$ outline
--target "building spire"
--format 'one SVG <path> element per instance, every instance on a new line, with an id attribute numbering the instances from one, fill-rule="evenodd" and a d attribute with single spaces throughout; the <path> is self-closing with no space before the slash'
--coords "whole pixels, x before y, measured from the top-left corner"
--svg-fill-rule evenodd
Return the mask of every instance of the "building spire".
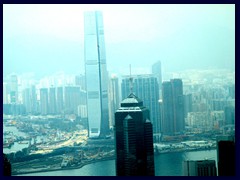
<path id="1" fill-rule="evenodd" d="M 130 79 L 129 77 L 130 85 L 130 94 L 134 93 L 133 92 L 133 79 L 131 75 L 131 64 L 129 64 L 130 72 Z"/>

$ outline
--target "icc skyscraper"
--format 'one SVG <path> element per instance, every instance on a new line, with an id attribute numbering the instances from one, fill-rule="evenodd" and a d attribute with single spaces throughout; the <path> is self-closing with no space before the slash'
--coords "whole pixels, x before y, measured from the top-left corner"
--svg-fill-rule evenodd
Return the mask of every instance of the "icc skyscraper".
<path id="1" fill-rule="evenodd" d="M 88 122 L 89 124 L 89 137 L 92 138 L 105 137 L 109 132 L 108 109 L 108 97 L 107 93 L 108 83 L 107 85 L 108 79 L 106 64 L 105 46 L 104 37 L 104 33 L 102 13 L 98 11 L 88 11 L 90 12 L 85 12 L 84 17 L 84 48 L 85 68 L 87 95 Z"/>

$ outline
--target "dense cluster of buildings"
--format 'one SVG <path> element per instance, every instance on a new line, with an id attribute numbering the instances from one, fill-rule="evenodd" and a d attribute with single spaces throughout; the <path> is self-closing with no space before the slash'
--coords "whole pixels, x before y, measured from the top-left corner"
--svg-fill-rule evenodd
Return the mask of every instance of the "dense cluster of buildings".
<path id="1" fill-rule="evenodd" d="M 161 140 L 162 135 L 178 135 L 190 130 L 194 131 L 196 130 L 207 131 L 224 129 L 227 130 L 235 125 L 235 92 L 234 94 L 235 85 L 231 82 L 225 81 L 225 84 L 215 84 L 210 86 L 209 84 L 187 83 L 185 79 L 172 79 L 168 81 L 159 82 L 156 74 L 131 75 L 132 80 L 133 93 L 141 99 L 142 99 L 144 104 L 150 111 L 151 122 L 153 123 L 154 141 L 156 142 Z M 90 114 L 96 115 L 96 113 L 90 113 L 89 109 L 96 111 L 96 103 L 92 104 L 95 108 L 91 108 L 87 100 L 92 97 L 90 92 L 88 93 L 85 83 L 85 76 L 75 76 L 70 83 L 61 84 L 54 83 L 48 86 L 42 86 L 44 83 L 29 84 L 24 84 L 21 76 L 11 75 L 3 82 L 3 111 L 5 114 L 20 115 L 63 115 L 74 114 L 83 118 L 90 118 Z M 130 76 L 122 76 L 121 79 L 115 75 L 108 78 L 108 89 L 103 91 L 107 92 L 108 102 L 103 106 L 109 108 L 105 113 L 105 118 L 110 129 L 114 127 L 114 113 L 120 106 L 120 100 L 126 98 L 130 93 Z M 57 83 L 58 79 L 56 76 L 55 80 Z"/>
<path id="2" fill-rule="evenodd" d="M 144 106 L 150 109 L 150 120 L 153 124 L 153 130 L 154 142 L 159 142 L 163 136 L 179 135 L 187 131 L 193 131 L 197 130 L 206 131 L 225 129 L 226 130 L 231 129 L 235 122 L 235 84 L 234 74 L 226 70 L 220 70 L 188 71 L 177 73 L 172 73 L 172 79 L 168 80 L 163 80 L 160 60 L 151 66 L 152 74 L 127 75 L 119 77 L 115 75 L 109 76 L 107 70 L 105 49 L 103 20 L 101 12 L 86 12 L 84 21 L 85 55 L 85 75 L 68 76 L 63 73 L 59 73 L 49 77 L 45 77 L 37 81 L 31 75 L 20 75 L 12 74 L 4 78 L 3 89 L 3 110 L 4 114 L 19 115 L 65 115 L 74 114 L 82 118 L 87 118 L 89 127 L 89 137 L 96 137 L 102 134 L 104 136 L 109 135 L 109 129 L 114 128 L 114 113 L 120 106 L 120 101 L 124 99 L 129 95 L 131 90 L 138 97 L 143 100 Z"/>
<path id="3" fill-rule="evenodd" d="M 104 31 L 102 13 L 97 11 L 95 12 L 86 12 L 84 20 L 84 39 L 85 75 L 78 76 L 67 78 L 62 75 L 54 78 L 43 79 L 36 83 L 30 78 L 20 79 L 17 75 L 13 74 L 8 77 L 3 84 L 3 110 L 5 114 L 22 115 L 60 115 L 73 114 L 88 119 L 88 134 L 89 138 L 106 138 L 110 133 L 110 128 L 114 129 L 116 141 L 116 158 L 117 175 L 154 175 L 153 142 L 160 142 L 163 136 L 172 136 L 181 135 L 188 131 L 194 131 L 196 129 L 204 131 L 225 128 L 235 124 L 235 84 L 233 79 L 226 79 L 230 76 L 225 77 L 226 81 L 223 79 L 225 74 L 215 76 L 208 72 L 206 76 L 202 79 L 195 76 L 181 76 L 167 80 L 162 81 L 161 62 L 159 61 L 152 65 L 152 73 L 126 76 L 121 76 L 121 88 L 118 77 L 114 76 L 109 78 L 107 70 L 104 37 Z M 186 166 L 189 167 L 193 164 L 198 167 L 202 167 L 206 165 L 211 166 L 212 162 L 203 163 L 201 162 L 194 163 L 188 162 Z M 210 173 L 215 174 L 214 167 Z M 193 75 L 199 72 L 192 72 Z M 123 100 L 120 106 L 120 99 Z"/>
<path id="4" fill-rule="evenodd" d="M 40 82 L 36 83 L 31 83 L 32 79 L 25 79 L 19 78 L 13 74 L 8 77 L 3 85 L 4 92 L 3 93 L 3 111 L 5 114 L 18 115 L 49 115 L 70 114 L 74 114 L 78 115 L 82 117 L 86 117 L 86 91 L 82 85 L 83 83 L 78 83 L 79 76 L 75 76 L 75 80 L 70 84 L 52 83 L 51 85 L 47 85 Z M 55 79 L 56 82 L 59 79 Z"/>

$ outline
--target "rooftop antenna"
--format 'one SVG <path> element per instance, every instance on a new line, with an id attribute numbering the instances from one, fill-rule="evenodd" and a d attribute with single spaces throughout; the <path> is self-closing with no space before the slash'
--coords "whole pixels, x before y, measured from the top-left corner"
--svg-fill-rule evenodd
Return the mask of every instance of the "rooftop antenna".
<path id="1" fill-rule="evenodd" d="M 131 75 L 131 64 L 129 65 L 130 71 L 130 79 L 129 77 L 130 83 L 130 94 L 134 93 L 133 92 L 133 79 Z"/>

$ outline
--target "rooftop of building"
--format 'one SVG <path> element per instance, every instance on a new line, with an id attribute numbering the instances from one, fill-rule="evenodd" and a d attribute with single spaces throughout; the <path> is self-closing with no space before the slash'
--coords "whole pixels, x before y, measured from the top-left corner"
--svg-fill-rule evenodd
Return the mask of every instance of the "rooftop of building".
<path id="1" fill-rule="evenodd" d="M 135 74 L 133 75 L 123 75 L 122 78 L 125 79 L 129 79 L 129 77 L 138 78 L 144 78 L 155 77 L 155 75 L 153 74 Z"/>
<path id="2" fill-rule="evenodd" d="M 135 95 L 132 93 L 128 96 L 128 97 L 121 102 L 121 107 L 142 107 L 143 105 L 143 101 Z"/>

